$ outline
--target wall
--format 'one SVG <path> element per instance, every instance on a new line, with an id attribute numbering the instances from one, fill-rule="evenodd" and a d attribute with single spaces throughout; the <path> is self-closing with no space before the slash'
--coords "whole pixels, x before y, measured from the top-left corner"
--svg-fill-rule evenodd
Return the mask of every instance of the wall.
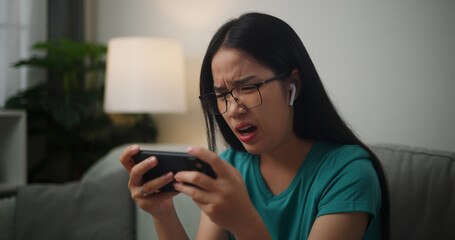
<path id="1" fill-rule="evenodd" d="M 12 69 L 12 63 L 17 62 L 19 59 L 31 57 L 30 46 L 39 41 L 44 41 L 47 37 L 47 29 L 46 25 L 47 21 L 47 0 L 0 0 L 0 93 L 0 107 L 2 107 L 7 98 L 14 94 L 20 89 L 24 89 L 30 85 L 34 84 L 38 81 L 43 80 L 44 72 L 34 69 L 26 68 Z"/>
<path id="2" fill-rule="evenodd" d="M 273 14 L 288 22 L 297 32 L 306 46 L 330 95 L 343 116 L 362 138 L 370 143 L 387 142 L 447 150 L 455 150 L 455 106 L 455 95 L 451 92 L 455 91 L 455 48 L 453 44 L 455 40 L 455 2 L 449 0 L 423 1 L 410 0 L 396 1 L 360 1 L 312 1 L 290 0 L 279 1 L 267 0 L 262 1 L 252 0 L 215 1 L 205 0 L 188 1 L 180 0 L 169 1 L 163 0 L 97 0 L 95 21 L 96 27 L 95 40 L 106 42 L 113 37 L 135 35 L 168 37 L 183 41 L 187 60 L 188 101 L 189 111 L 182 115 L 156 115 L 160 130 L 159 141 L 205 145 L 205 130 L 197 99 L 199 68 L 206 47 L 214 31 L 228 19 L 249 11 L 258 11 Z"/>

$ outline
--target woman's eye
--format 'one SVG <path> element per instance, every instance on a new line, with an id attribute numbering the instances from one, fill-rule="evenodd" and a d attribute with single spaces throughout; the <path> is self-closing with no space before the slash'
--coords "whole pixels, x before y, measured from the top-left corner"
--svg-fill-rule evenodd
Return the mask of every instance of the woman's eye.
<path id="1" fill-rule="evenodd" d="M 256 87 L 254 86 L 243 86 L 245 87 L 241 87 L 241 91 L 251 91 L 256 89 Z"/>
<path id="2" fill-rule="evenodd" d="M 216 93 L 216 98 L 220 99 L 221 98 L 225 98 L 223 97 L 227 94 L 225 93 L 223 93 L 219 92 L 221 93 Z"/>

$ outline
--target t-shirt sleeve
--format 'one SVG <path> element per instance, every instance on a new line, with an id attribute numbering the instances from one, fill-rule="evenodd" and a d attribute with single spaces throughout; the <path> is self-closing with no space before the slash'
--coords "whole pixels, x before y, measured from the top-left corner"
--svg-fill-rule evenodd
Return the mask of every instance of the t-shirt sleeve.
<path id="1" fill-rule="evenodd" d="M 381 193 L 379 181 L 377 174 L 371 162 L 368 158 L 368 154 L 362 150 L 361 151 L 351 149 L 340 152 L 339 156 L 334 157 L 333 162 L 329 171 L 324 172 L 327 176 L 326 180 L 323 184 L 324 186 L 318 206 L 318 212 L 317 217 L 322 215 L 346 212 L 366 212 L 376 217 L 379 213 L 381 202 Z"/>

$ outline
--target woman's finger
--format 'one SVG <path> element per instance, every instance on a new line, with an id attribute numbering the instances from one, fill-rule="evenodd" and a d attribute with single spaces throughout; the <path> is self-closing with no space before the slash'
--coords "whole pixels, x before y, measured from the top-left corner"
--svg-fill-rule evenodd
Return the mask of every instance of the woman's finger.
<path id="1" fill-rule="evenodd" d="M 139 146 L 137 145 L 130 145 L 132 146 L 128 146 L 123 152 L 120 157 L 120 161 L 125 168 L 130 172 L 131 172 L 131 170 L 134 166 L 135 164 L 132 158 L 130 157 L 139 152 Z"/>
<path id="2" fill-rule="evenodd" d="M 203 173 L 196 171 L 180 171 L 175 175 L 175 179 L 176 181 L 181 182 L 192 184 L 207 191 L 212 191 L 216 190 L 215 183 L 216 180 L 210 177 Z"/>
<path id="3" fill-rule="evenodd" d="M 196 203 L 201 204 L 205 204 L 210 203 L 210 195 L 211 194 L 206 191 L 195 186 L 190 185 L 180 182 L 174 182 L 174 187 L 178 192 L 183 193 L 187 195 L 193 199 Z"/>
<path id="4" fill-rule="evenodd" d="M 152 156 L 137 164 L 131 169 L 130 174 L 130 183 L 134 186 L 138 186 L 142 184 L 143 175 L 149 170 L 156 166 L 158 163 L 158 159 L 157 161 L 156 157 Z"/>
<path id="5" fill-rule="evenodd" d="M 169 172 L 161 176 L 146 182 L 142 186 L 141 185 L 142 189 L 141 193 L 143 194 L 150 195 L 156 192 L 161 188 L 167 184 L 172 182 L 173 180 L 174 182 L 174 176 L 172 172 Z"/>

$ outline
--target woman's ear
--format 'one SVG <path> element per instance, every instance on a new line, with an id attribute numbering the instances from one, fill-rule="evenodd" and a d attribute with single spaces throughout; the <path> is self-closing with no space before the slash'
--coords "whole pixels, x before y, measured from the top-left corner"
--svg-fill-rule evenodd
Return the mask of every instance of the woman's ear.
<path id="1" fill-rule="evenodd" d="M 291 93 L 294 92 L 294 94 L 291 94 L 294 96 L 293 101 L 298 98 L 299 95 L 301 90 L 301 86 L 302 86 L 300 74 L 298 69 L 293 69 L 290 76 L 290 84 L 294 84 L 295 88 L 295 90 L 292 90 L 291 88 Z"/>

